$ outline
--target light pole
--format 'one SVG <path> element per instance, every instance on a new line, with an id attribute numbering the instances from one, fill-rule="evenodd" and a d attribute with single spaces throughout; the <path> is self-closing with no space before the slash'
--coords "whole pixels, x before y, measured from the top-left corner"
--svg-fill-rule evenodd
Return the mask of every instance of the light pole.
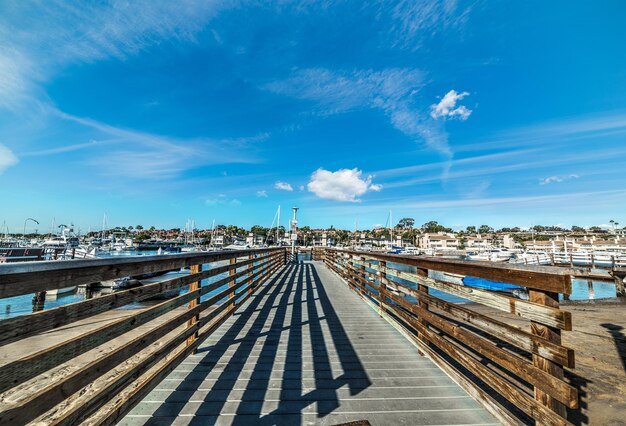
<path id="1" fill-rule="evenodd" d="M 294 207 L 292 208 L 293 212 L 293 218 L 291 222 L 292 233 L 291 238 L 292 242 L 291 240 L 292 251 L 291 249 L 292 259 L 293 257 L 295 262 L 296 259 L 294 257 L 295 253 L 295 245 L 297 237 L 297 216 L 298 207 Z"/>
<path id="2" fill-rule="evenodd" d="M 26 224 L 28 221 L 32 221 L 39 225 L 39 222 L 36 220 L 32 218 L 28 218 L 24 220 L 23 234 L 23 238 L 25 242 L 26 240 L 25 234 L 26 228 Z"/>

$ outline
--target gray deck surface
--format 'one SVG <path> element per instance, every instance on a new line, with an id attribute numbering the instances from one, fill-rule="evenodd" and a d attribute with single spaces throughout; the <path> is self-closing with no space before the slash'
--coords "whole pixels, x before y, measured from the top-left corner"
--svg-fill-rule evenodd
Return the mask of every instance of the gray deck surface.
<path id="1" fill-rule="evenodd" d="M 122 420 L 123 425 L 191 424 L 276 425 L 322 424 L 327 425 L 366 419 L 373 425 L 494 425 L 499 423 L 426 357 L 419 356 L 414 346 L 364 302 L 319 261 L 288 266 L 265 285 L 203 344 L 197 354 L 188 358 Z"/>

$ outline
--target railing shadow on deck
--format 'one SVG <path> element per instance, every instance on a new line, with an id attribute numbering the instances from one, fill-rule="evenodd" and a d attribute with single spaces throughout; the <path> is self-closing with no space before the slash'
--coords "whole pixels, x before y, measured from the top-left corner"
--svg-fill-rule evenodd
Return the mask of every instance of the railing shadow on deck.
<path id="1" fill-rule="evenodd" d="M 195 412 L 197 416 L 190 424 L 214 424 L 224 406 L 228 395 L 233 391 L 255 348 L 261 348 L 238 405 L 237 416 L 233 418 L 233 424 L 302 424 L 303 409 L 315 403 L 318 417 L 324 417 L 339 407 L 340 403 L 337 391 L 344 386 L 348 387 L 351 395 L 355 395 L 372 385 L 342 325 L 322 284 L 314 265 L 306 263 L 290 265 L 257 294 L 251 302 L 234 315 L 235 321 L 216 343 L 200 348 L 198 353 L 207 353 L 178 388 L 154 414 L 153 420 L 163 416 L 169 417 L 178 415 L 186 404 L 180 402 L 191 395 L 218 366 L 218 362 L 232 347 L 236 348 L 228 363 Z M 307 392 L 303 380 L 303 345 L 309 339 L 312 353 L 314 389 Z M 271 389 L 270 380 L 277 374 L 282 374 L 278 400 L 274 410 L 264 413 L 263 408 L 267 393 Z M 344 373 L 335 379 L 331 367 L 330 348 L 324 338 L 323 321 L 330 332 L 330 339 Z M 283 366 L 277 363 L 278 349 L 283 336 L 287 336 L 286 355 Z"/>

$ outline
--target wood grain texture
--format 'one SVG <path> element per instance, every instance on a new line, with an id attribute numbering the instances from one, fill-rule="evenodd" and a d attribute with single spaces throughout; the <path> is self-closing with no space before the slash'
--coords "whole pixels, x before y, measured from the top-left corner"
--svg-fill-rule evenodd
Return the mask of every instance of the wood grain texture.
<path id="1" fill-rule="evenodd" d="M 23 262 L 12 264 L 0 264 L 0 298 L 29 294 L 48 290 L 85 284 L 126 276 L 134 276 L 143 274 L 188 267 L 197 264 L 204 264 L 246 256 L 251 253 L 255 253 L 283 251 L 282 247 L 269 249 L 173 254 L 165 256 L 135 256 L 124 258 L 85 259 L 49 262 Z"/>
<path id="2" fill-rule="evenodd" d="M 387 267 L 386 275 L 398 278 L 441 291 L 475 302 L 497 309 L 517 315 L 521 317 L 547 325 L 567 330 L 571 330 L 572 325 L 571 320 L 571 314 L 567 311 L 560 310 L 558 307 L 553 307 L 509 297 L 490 291 L 444 282 L 410 273 L 393 269 Z M 379 267 L 373 266 L 374 270 Z"/>
<path id="3" fill-rule="evenodd" d="M 571 277 L 573 273 L 567 269 L 558 267 L 499 264 L 491 262 L 467 261 L 437 258 L 437 257 L 382 254 L 369 252 L 366 257 L 416 267 L 421 269 L 447 272 L 515 284 L 526 287 L 566 294 L 571 294 Z M 340 250 L 343 253 L 361 257 L 364 253 L 347 250 Z"/>

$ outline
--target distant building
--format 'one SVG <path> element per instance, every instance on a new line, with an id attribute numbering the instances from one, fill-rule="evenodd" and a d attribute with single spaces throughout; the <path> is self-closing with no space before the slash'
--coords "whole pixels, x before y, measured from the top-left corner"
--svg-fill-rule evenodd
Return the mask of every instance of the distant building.
<path id="1" fill-rule="evenodd" d="M 453 250 L 458 250 L 459 246 L 459 242 L 457 238 L 452 234 L 446 233 L 439 233 L 435 234 L 429 233 L 418 235 L 417 239 L 418 247 L 419 248 L 427 250 L 436 250 L 440 251 Z"/>
<path id="2" fill-rule="evenodd" d="M 265 237 L 262 235 L 251 233 L 250 232 L 246 238 L 246 245 L 251 247 L 254 246 L 262 246 L 265 242 Z"/>

